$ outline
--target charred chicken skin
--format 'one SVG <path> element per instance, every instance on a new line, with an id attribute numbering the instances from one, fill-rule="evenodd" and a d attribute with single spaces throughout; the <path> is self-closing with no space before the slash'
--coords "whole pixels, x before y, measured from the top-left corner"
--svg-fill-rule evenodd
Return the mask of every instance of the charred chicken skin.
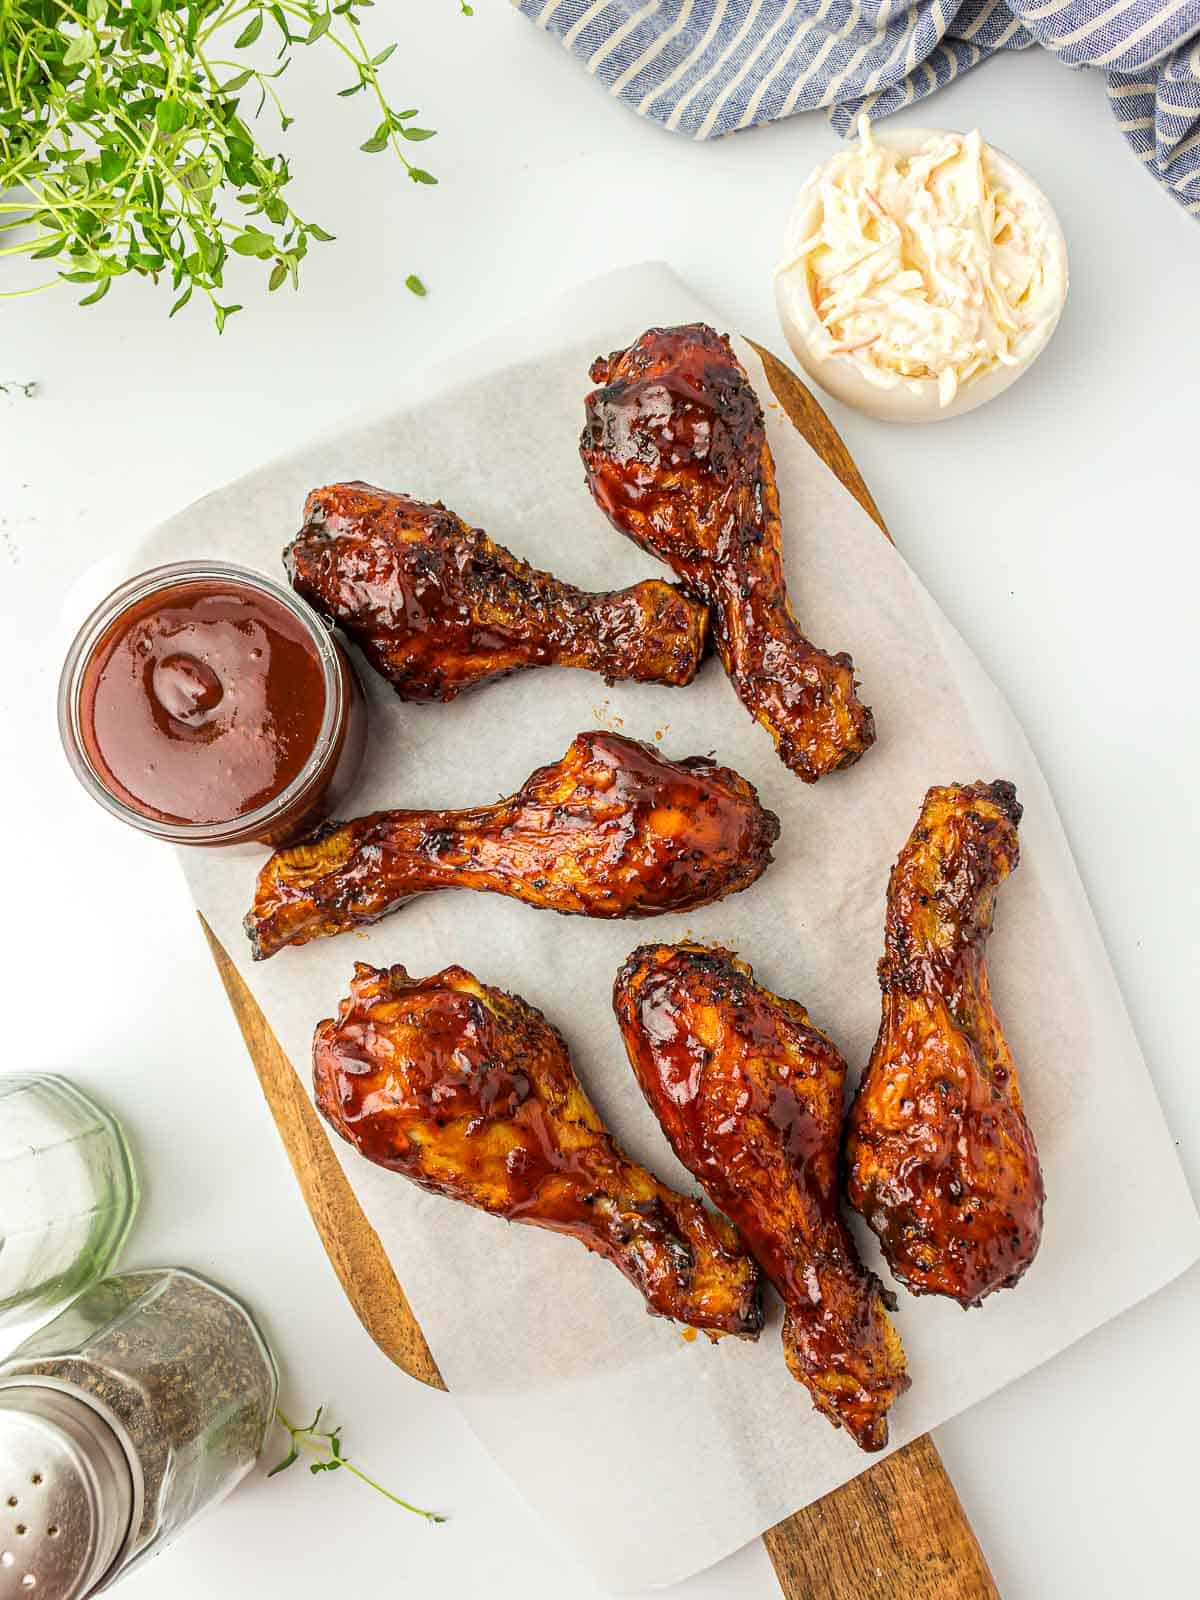
<path id="1" fill-rule="evenodd" d="M 1044 1189 L 1034 1138 L 1024 1113 L 1017 1073 L 990 998 L 985 952 L 998 886 L 1017 865 L 1020 808 L 1012 784 L 1001 781 L 930 788 L 919 818 L 889 877 L 885 923 L 885 953 L 878 968 L 883 995 L 880 1031 L 851 1110 L 846 1151 L 849 1200 L 877 1233 L 893 1274 L 915 1293 L 943 1294 L 970 1308 L 996 1289 L 1013 1286 L 1032 1262 L 1040 1243 Z"/>
<path id="2" fill-rule="evenodd" d="M 460 811 L 386 811 L 326 826 L 307 841 L 275 852 L 261 869 L 245 926 L 256 958 L 378 920 L 421 892 L 452 888 L 497 892 L 540 908 L 598 918 L 644 917 L 696 908 L 753 884 L 768 865 L 779 828 L 777 816 L 760 806 L 754 787 L 735 772 L 700 756 L 673 763 L 645 743 L 597 730 L 577 735 L 561 761 L 536 770 L 516 794 L 489 805 Z"/>
<path id="3" fill-rule="evenodd" d="M 646 331 L 631 348 L 596 360 L 589 375 L 600 387 L 588 396 L 581 450 L 592 495 L 614 526 L 674 570 L 689 594 L 709 606 L 715 647 L 746 709 L 771 735 L 783 762 L 807 783 L 857 760 L 875 740 L 873 715 L 857 698 L 853 664 L 847 654 L 830 655 L 805 639 L 791 607 L 783 573 L 780 512 L 774 468 L 758 400 L 728 340 L 703 324 Z"/>
<path id="4" fill-rule="evenodd" d="M 838 1176 L 846 1063 L 799 1003 L 779 997 L 755 982 L 751 969 L 725 950 L 687 943 L 642 947 L 630 956 L 616 977 L 613 1001 L 633 1069 L 676 1154 L 735 1226 L 785 1302 L 784 1352 L 791 1374 L 809 1390 L 816 1407 L 834 1426 L 844 1426 L 864 1451 L 886 1445 L 888 1407 L 909 1386 L 903 1349 L 885 1309 L 885 1296 L 876 1278 L 863 1267 L 839 1209 Z"/>
<path id="5" fill-rule="evenodd" d="M 693 680 L 704 651 L 707 609 L 664 581 L 652 580 L 610 593 L 586 593 L 526 564 L 445 508 L 361 483 L 344 483 L 314 490 L 306 500 L 304 528 L 283 554 L 291 584 L 305 599 L 340 625 L 405 701 L 451 701 L 461 692 L 526 667 L 556 665 L 593 669 L 609 678 L 683 685 Z"/>
<path id="6" fill-rule="evenodd" d="M 349 995 L 336 1017 L 318 1024 L 314 1040 L 314 1083 L 317 1106 L 336 1131 L 363 1155 L 433 1191 L 501 1217 L 570 1235 L 613 1263 L 645 1297 L 649 1311 L 718 1334 L 756 1337 L 762 1322 L 759 1273 L 729 1223 L 664 1185 L 620 1150 L 575 1077 L 566 1044 L 541 1013 L 521 999 L 488 986 L 457 965 L 425 979 L 413 979 L 401 965 L 382 970 L 357 963 Z"/>

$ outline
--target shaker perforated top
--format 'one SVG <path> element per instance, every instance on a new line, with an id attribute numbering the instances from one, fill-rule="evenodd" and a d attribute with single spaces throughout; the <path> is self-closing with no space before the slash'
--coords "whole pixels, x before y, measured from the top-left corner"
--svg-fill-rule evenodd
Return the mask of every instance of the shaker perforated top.
<path id="1" fill-rule="evenodd" d="M 133 1523 L 136 1489 L 125 1452 L 113 1428 L 95 1407 L 50 1383 L 0 1384 L 0 1600 L 82 1600 L 94 1593 L 115 1561 Z"/>

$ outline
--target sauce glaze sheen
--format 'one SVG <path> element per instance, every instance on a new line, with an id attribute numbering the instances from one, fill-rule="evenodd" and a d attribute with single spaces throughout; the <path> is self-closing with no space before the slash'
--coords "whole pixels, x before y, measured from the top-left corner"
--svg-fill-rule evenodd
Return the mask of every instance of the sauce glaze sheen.
<path id="1" fill-rule="evenodd" d="M 931 788 L 889 879 L 883 954 L 879 969 L 883 998 L 880 1031 L 851 1109 L 847 1144 L 848 1198 L 878 1235 L 891 1270 L 912 1292 L 944 1294 L 968 1308 L 1019 1280 L 1038 1252 L 1045 1193 L 1035 1141 L 1025 1115 L 1016 1069 L 991 1001 L 985 958 L 997 889 L 1019 861 L 1018 826 L 1022 812 L 1011 783 L 999 781 Z"/>
<path id="2" fill-rule="evenodd" d="M 318 1107 L 337 1132 L 369 1159 L 433 1191 L 498 1216 L 569 1235 L 612 1262 L 643 1293 L 650 1311 L 709 1331 L 755 1338 L 762 1322 L 759 1273 L 729 1224 L 660 1182 L 626 1155 L 607 1132 L 574 1074 L 565 1043 L 541 1013 L 520 998 L 483 984 L 459 966 L 416 980 L 400 966 L 382 970 L 359 964 L 337 1018 L 320 1023 L 314 1038 L 314 1087 Z"/>
<path id="3" fill-rule="evenodd" d="M 780 508 L 773 461 L 758 399 L 727 338 L 704 324 L 649 329 L 629 348 L 595 360 L 589 374 L 599 386 L 588 397 L 580 449 L 592 495 L 615 528 L 674 569 L 686 592 L 710 608 L 713 642 L 737 693 L 750 714 L 771 734 L 782 761 L 806 783 L 856 761 L 875 740 L 873 714 L 858 700 L 852 660 L 846 653 L 829 654 L 806 639 L 792 609 L 783 569 Z"/>
<path id="4" fill-rule="evenodd" d="M 303 625 L 282 604 L 259 592 L 206 581 L 184 582 L 137 602 L 115 620 L 98 643 L 84 669 L 79 707 L 83 742 L 88 758 L 108 789 L 126 805 L 160 821 L 210 824 L 243 816 L 282 793 L 300 773 L 316 746 L 326 705 L 321 663 Z"/>
<path id="5" fill-rule="evenodd" d="M 640 741 L 601 731 L 578 734 L 561 760 L 537 770 L 515 794 L 491 805 L 456 812 L 386 811 L 329 827 L 309 841 L 274 854 L 260 873 L 245 926 L 257 959 L 268 957 L 288 944 L 299 944 L 377 920 L 419 893 L 437 889 L 472 889 L 500 893 L 540 908 L 598 918 L 642 917 L 692 909 L 749 886 L 767 868 L 779 829 L 778 818 L 760 805 L 754 787 L 735 772 L 701 757 L 674 762 Z"/>
<path id="6" fill-rule="evenodd" d="M 903 1350 L 887 1316 L 880 1284 L 862 1265 L 839 1208 L 838 1171 L 846 1065 L 832 1042 L 812 1024 L 800 1003 L 783 999 L 755 982 L 751 969 L 726 950 L 686 943 L 641 947 L 628 958 L 614 981 L 614 1006 L 635 1074 L 677 1156 L 736 1227 L 785 1302 L 784 1350 L 789 1369 L 808 1389 L 818 1410 L 868 1451 L 887 1443 L 887 1410 L 908 1385 Z"/>

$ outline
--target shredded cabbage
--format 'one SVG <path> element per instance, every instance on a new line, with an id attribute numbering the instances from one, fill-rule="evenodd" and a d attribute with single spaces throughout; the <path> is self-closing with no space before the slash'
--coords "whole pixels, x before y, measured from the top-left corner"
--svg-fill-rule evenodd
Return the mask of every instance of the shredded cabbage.
<path id="1" fill-rule="evenodd" d="M 816 355 L 847 355 L 870 381 L 884 388 L 935 380 L 941 407 L 948 406 L 961 386 L 1000 365 L 1017 365 L 1031 337 L 1038 335 L 1062 298 L 1057 254 L 1048 248 L 1048 222 L 1036 198 L 1005 179 L 979 133 L 934 135 L 913 155 L 876 144 L 866 117 L 859 117 L 857 146 L 832 158 L 816 176 L 819 201 L 814 231 L 800 243 L 781 272 L 803 265 L 820 332 L 812 342 Z"/>

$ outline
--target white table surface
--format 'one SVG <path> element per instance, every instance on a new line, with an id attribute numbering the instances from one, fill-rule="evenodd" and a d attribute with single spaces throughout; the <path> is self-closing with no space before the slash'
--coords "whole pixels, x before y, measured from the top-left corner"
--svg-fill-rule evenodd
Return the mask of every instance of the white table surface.
<path id="1" fill-rule="evenodd" d="M 592 1600 L 598 1589 L 483 1453 L 447 1398 L 402 1378 L 372 1346 L 342 1296 L 297 1191 L 168 852 L 111 822 L 75 788 L 58 753 L 52 713 L 64 598 L 88 565 L 193 498 L 353 413 L 388 406 L 395 375 L 469 342 L 550 293 L 610 266 L 662 256 L 744 332 L 781 350 L 769 279 L 790 195 L 836 141 L 819 114 L 701 147 L 667 135 L 610 101 L 556 46 L 496 0 L 464 20 L 451 0 L 424 0 L 393 21 L 404 43 L 387 68 L 398 104 L 417 104 L 440 137 L 421 148 L 441 187 L 417 190 L 387 158 L 356 154 L 367 129 L 360 102 L 334 100 L 320 51 L 293 69 L 295 202 L 340 236 L 309 259 L 300 295 L 237 292 L 247 306 L 218 341 L 198 307 L 167 323 L 167 293 L 119 283 L 102 306 L 78 312 L 69 289 L 7 303 L 0 379 L 37 379 L 36 398 L 0 397 L 0 557 L 3 640 L 6 1066 L 69 1072 L 119 1111 L 137 1144 L 146 1196 L 126 1261 L 188 1263 L 242 1291 L 260 1312 L 281 1359 L 285 1405 L 299 1413 L 325 1402 L 356 1458 L 400 1492 L 451 1513 L 436 1530 L 405 1517 L 346 1476 L 255 1478 L 122 1591 L 130 1596 L 285 1595 L 292 1600 L 424 1592 L 518 1600 Z M 1185 1166 L 1200 1185 L 1200 1089 L 1191 1012 L 1197 977 L 1196 455 L 1200 389 L 1200 231 L 1137 166 L 1110 121 L 1101 82 L 1031 52 L 984 66 L 908 121 L 981 128 L 1040 178 L 1059 210 L 1072 249 L 1072 298 L 1049 355 L 1006 397 L 965 419 L 905 431 L 829 406 L 905 553 L 1003 688 L 1031 736 L 1055 792 Z M 1007 1600 L 1194 1594 L 1200 1574 L 1193 1440 L 1200 1409 L 1200 1270 L 937 1433 L 940 1448 Z M 679 1600 L 767 1600 L 779 1591 L 759 1543 L 678 1588 Z M 422 303 L 401 286 L 412 269 L 431 287 Z M 372 37 L 394 38 L 381 9 Z"/>

